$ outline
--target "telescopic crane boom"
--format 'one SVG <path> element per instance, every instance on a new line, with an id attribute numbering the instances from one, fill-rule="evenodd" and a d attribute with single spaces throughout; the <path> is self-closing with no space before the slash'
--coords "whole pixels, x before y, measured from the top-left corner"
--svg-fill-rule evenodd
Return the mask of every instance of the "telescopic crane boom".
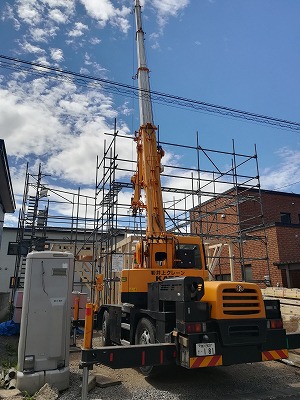
<path id="1" fill-rule="evenodd" d="M 156 138 L 156 127 L 153 122 L 153 118 L 149 78 L 149 70 L 147 66 L 144 43 L 144 33 L 142 28 L 141 11 L 139 0 L 135 0 L 136 37 L 138 61 L 138 68 L 137 73 L 139 93 L 140 128 L 136 135 L 135 139 L 137 143 L 137 171 L 132 178 L 132 182 L 134 185 L 134 195 L 132 201 L 132 208 L 134 216 L 144 208 L 147 210 L 147 228 L 146 237 L 160 237 L 166 233 L 161 186 L 160 180 L 161 166 L 161 159 L 164 153 L 161 147 L 157 145 Z M 141 189 L 144 189 L 146 198 L 146 204 L 141 199 Z"/>
<path id="2" fill-rule="evenodd" d="M 149 70 L 147 66 L 145 50 L 144 43 L 144 32 L 142 28 L 141 9 L 139 0 L 135 0 L 135 8 L 136 34 L 137 55 L 138 67 L 138 71 L 137 75 L 138 79 L 139 97 L 140 123 L 141 126 L 149 124 L 153 126 L 154 125 L 153 120 L 152 105 L 150 91 L 149 74 Z"/>
<path id="3" fill-rule="evenodd" d="M 121 301 L 136 304 L 144 303 L 147 296 L 148 283 L 172 276 L 195 275 L 195 268 L 197 275 L 206 280 L 208 273 L 205 263 L 204 246 L 199 236 L 177 236 L 167 231 L 166 228 L 161 185 L 161 176 L 162 169 L 161 162 L 164 152 L 161 146 L 157 143 L 156 134 L 157 129 L 154 123 L 153 118 L 149 77 L 149 70 L 147 64 L 144 43 L 144 33 L 142 25 L 140 0 L 135 0 L 136 43 L 137 47 L 137 73 L 139 96 L 140 127 L 135 136 L 137 147 L 137 169 L 131 180 L 134 186 L 134 192 L 131 203 L 134 217 L 146 209 L 146 235 L 137 243 L 133 270 L 122 270 L 121 291 Z M 145 195 L 145 202 L 142 198 L 142 190 Z"/>

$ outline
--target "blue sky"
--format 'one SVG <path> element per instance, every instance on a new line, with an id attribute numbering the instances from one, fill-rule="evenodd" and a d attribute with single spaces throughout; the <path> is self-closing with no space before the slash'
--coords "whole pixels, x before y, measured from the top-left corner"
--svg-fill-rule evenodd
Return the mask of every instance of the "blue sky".
<path id="1" fill-rule="evenodd" d="M 144 0 L 143 5 L 143 25 L 145 33 L 148 64 L 151 71 L 151 88 L 157 91 L 278 118 L 299 122 L 300 98 L 300 1 L 294 0 Z M 0 67 L 0 137 L 5 140 L 16 199 L 19 207 L 22 197 L 26 161 L 33 172 L 42 161 L 44 172 L 51 174 L 51 185 L 70 190 L 81 186 L 86 194 L 93 195 L 96 155 L 102 157 L 104 133 L 112 130 L 114 118 L 117 118 L 119 131 L 129 135 L 139 128 L 138 104 L 129 97 L 115 95 L 99 88 L 88 89 L 71 82 L 54 81 L 48 78 L 17 72 Z M 136 72 L 135 32 L 132 0 L 16 0 L 1 2 L 0 9 L 1 54 L 131 85 L 137 85 L 132 79 Z M 257 144 L 262 187 L 300 193 L 300 158 L 299 131 L 291 131 L 232 118 L 166 106 L 154 103 L 154 121 L 160 128 L 161 141 L 195 145 L 195 134 L 199 131 L 200 145 L 205 148 L 231 151 L 233 138 L 237 151 L 252 155 Z M 178 154 L 168 155 L 182 165 L 197 165 L 185 152 L 178 150 Z M 134 155 L 134 146 L 127 140 L 120 147 L 120 156 Z M 15 223 L 16 216 L 6 216 L 6 224 Z"/>

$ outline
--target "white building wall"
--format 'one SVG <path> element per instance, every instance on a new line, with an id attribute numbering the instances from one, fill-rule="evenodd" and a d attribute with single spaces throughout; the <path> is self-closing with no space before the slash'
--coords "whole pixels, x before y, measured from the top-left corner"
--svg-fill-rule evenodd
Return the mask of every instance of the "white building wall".
<path id="1" fill-rule="evenodd" d="M 4 213 L 2 204 L 0 202 L 0 249 L 1 247 L 2 233 L 3 229 L 4 217 Z"/>
<path id="2" fill-rule="evenodd" d="M 10 279 L 14 274 L 15 264 L 16 260 L 16 256 L 7 254 L 8 250 L 9 242 L 16 242 L 17 232 L 17 228 L 8 227 L 4 227 L 3 230 L 2 240 L 2 244 L 0 248 L 0 292 L 10 292 L 9 285 Z M 56 244 L 55 248 L 50 248 L 50 250 L 64 251 L 68 251 L 73 252 L 73 247 L 67 241 L 71 239 L 71 232 L 67 230 L 49 229 L 47 232 L 47 238 L 55 242 Z M 85 283 L 79 283 L 80 279 L 79 275 L 75 273 L 74 280 L 74 289 L 85 292 Z M 84 235 L 83 233 L 78 233 L 78 240 L 83 242 L 88 235 Z M 117 239 L 118 242 L 124 238 L 124 234 L 120 234 Z M 89 253 L 89 251 L 83 251 L 82 254 Z M 78 243 L 78 249 L 80 249 L 80 243 Z"/>
<path id="3" fill-rule="evenodd" d="M 4 227 L 3 229 L 2 240 L 0 250 L 0 293 L 5 293 L 10 292 L 9 285 L 10 279 L 14 274 L 16 256 L 12 255 L 7 255 L 9 242 L 15 242 L 16 240 L 17 228 L 10 228 Z"/>

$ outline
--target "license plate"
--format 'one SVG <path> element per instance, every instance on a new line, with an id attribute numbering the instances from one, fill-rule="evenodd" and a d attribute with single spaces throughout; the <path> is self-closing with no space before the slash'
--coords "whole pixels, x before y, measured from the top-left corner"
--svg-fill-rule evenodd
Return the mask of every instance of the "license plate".
<path id="1" fill-rule="evenodd" d="M 196 355 L 199 356 L 206 356 L 215 355 L 215 343 L 197 343 L 196 346 Z"/>

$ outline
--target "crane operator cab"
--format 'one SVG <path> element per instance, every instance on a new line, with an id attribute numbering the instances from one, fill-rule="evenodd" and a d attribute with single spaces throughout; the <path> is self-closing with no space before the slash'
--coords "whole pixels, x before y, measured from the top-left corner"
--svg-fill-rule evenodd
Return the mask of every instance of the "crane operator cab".
<path id="1" fill-rule="evenodd" d="M 197 236 L 177 236 L 169 234 L 162 238 L 145 238 L 137 243 L 133 268 L 122 270 L 121 279 L 121 301 L 123 302 L 142 305 L 146 303 L 148 288 L 148 283 L 155 282 L 161 282 L 169 278 L 175 278 L 189 276 L 200 277 L 204 280 L 208 280 L 208 272 L 205 261 L 204 246 L 201 239 Z"/>

